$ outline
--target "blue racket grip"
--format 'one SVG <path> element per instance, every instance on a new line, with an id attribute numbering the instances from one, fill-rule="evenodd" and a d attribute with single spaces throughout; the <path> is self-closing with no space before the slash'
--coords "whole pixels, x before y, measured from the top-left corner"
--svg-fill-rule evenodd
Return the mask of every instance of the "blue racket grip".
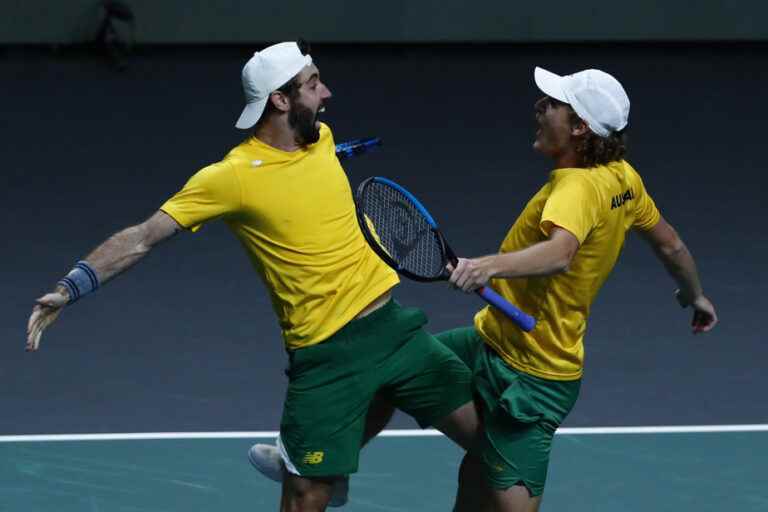
<path id="1" fill-rule="evenodd" d="M 367 137 L 369 138 L 357 139 L 339 143 L 335 147 L 336 154 L 339 159 L 349 158 L 355 156 L 365 153 L 381 145 L 382 142 L 380 137 Z"/>
<path id="2" fill-rule="evenodd" d="M 505 315 L 524 331 L 529 332 L 536 326 L 536 319 L 525 313 L 509 302 L 489 287 L 482 287 L 476 291 L 485 301 L 502 311 Z"/>

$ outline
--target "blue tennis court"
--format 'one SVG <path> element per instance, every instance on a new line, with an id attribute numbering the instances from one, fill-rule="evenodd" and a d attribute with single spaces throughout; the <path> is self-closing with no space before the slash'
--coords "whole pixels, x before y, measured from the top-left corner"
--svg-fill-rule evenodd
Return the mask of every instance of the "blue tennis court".
<path id="1" fill-rule="evenodd" d="M 215 433 L 120 436 L 101 435 L 87 440 L 60 440 L 27 438 L 22 441 L 7 437 L 0 444 L 0 511 L 34 510 L 39 512 L 112 511 L 178 512 L 193 510 L 275 510 L 279 499 L 279 486 L 261 477 L 248 463 L 245 454 L 252 441 L 272 437 L 272 433 Z M 710 511 L 735 510 L 757 512 L 768 509 L 765 476 L 768 472 L 768 458 L 754 455 L 768 452 L 768 425 L 723 428 L 711 427 L 697 432 L 695 428 L 651 429 L 565 429 L 556 438 L 549 480 L 542 510 L 597 511 Z M 430 431 L 392 430 L 375 440 L 364 452 L 359 473 L 352 477 L 350 500 L 344 510 L 366 512 L 391 511 L 446 511 L 452 506 L 457 466 L 462 453 L 445 438 Z"/>

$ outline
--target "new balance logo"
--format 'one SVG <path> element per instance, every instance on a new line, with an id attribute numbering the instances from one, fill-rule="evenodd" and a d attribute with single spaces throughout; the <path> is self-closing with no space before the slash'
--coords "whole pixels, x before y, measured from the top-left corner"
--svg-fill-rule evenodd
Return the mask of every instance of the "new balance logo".
<path id="1" fill-rule="evenodd" d="M 305 464 L 314 465 L 319 464 L 323 462 L 324 455 L 324 451 L 317 451 L 313 452 L 307 452 L 304 457 L 302 461 Z"/>
<path id="2" fill-rule="evenodd" d="M 611 209 L 619 208 L 627 202 L 635 198 L 632 188 L 628 189 L 622 194 L 617 195 L 612 197 L 611 205 Z"/>

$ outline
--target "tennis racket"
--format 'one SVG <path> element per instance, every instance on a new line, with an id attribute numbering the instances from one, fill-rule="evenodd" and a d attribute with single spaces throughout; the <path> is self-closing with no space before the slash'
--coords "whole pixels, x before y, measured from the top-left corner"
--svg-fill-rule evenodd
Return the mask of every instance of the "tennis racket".
<path id="1" fill-rule="evenodd" d="M 382 139 L 378 137 L 370 137 L 366 138 L 356 139 L 336 144 L 336 155 L 340 160 L 357 156 L 370 151 L 382 145 Z"/>
<path id="2" fill-rule="evenodd" d="M 382 177 L 371 177 L 360 183 L 355 198 L 358 220 L 366 240 L 379 257 L 399 273 L 410 279 L 423 282 L 447 280 L 449 276 L 445 267 L 448 262 L 455 266 L 459 261 L 440 231 L 437 224 L 423 205 L 409 192 L 397 183 Z M 513 305 L 489 287 L 482 287 L 476 291 L 485 301 L 497 308 L 525 332 L 531 331 L 535 326 L 536 320 Z"/>

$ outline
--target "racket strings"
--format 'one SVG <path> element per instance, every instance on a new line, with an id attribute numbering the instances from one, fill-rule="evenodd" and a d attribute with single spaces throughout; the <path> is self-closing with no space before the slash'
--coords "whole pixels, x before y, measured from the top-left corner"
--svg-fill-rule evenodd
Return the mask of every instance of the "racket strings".
<path id="1" fill-rule="evenodd" d="M 442 245 L 439 238 L 427 220 L 409 198 L 397 190 L 385 184 L 370 181 L 362 195 L 361 207 L 366 218 L 368 229 L 381 247 L 400 269 L 423 278 L 434 279 L 441 277 L 444 272 L 444 257 Z"/>

